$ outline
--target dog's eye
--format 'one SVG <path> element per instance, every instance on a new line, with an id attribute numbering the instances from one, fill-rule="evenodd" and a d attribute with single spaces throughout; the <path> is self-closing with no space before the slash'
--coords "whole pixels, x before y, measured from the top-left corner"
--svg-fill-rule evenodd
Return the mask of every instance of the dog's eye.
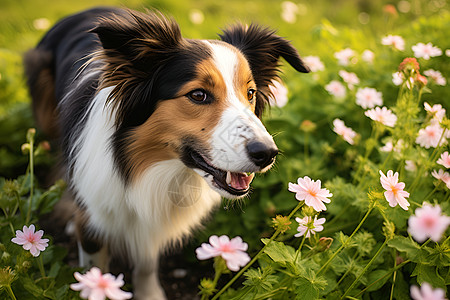
<path id="1" fill-rule="evenodd" d="M 201 89 L 197 89 L 197 90 L 192 91 L 187 95 L 189 99 L 195 102 L 204 102 L 208 99 L 208 95 L 205 91 Z"/>
<path id="2" fill-rule="evenodd" d="M 247 93 L 247 97 L 250 102 L 252 102 L 252 100 L 253 100 L 256 93 L 256 90 L 252 89 L 249 89 Z"/>

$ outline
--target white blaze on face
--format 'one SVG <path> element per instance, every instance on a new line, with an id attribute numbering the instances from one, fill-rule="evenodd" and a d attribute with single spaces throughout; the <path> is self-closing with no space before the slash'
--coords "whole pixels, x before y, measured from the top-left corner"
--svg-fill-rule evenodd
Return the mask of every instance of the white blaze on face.
<path id="1" fill-rule="evenodd" d="M 223 170 L 234 172 L 253 172 L 266 171 L 270 166 L 267 167 L 263 170 L 252 162 L 247 153 L 246 147 L 249 142 L 254 141 L 258 141 L 265 144 L 275 146 L 272 136 L 268 133 L 264 126 L 252 110 L 249 104 L 246 104 L 247 99 L 239 99 L 239 94 L 235 91 L 237 90 L 235 78 L 239 69 L 239 64 L 247 63 L 244 57 L 236 50 L 228 46 L 214 43 L 210 43 L 213 53 L 213 58 L 216 65 L 223 78 L 226 88 L 226 107 L 223 112 L 218 123 L 214 129 L 210 143 L 211 147 L 210 156 L 212 165 Z"/>

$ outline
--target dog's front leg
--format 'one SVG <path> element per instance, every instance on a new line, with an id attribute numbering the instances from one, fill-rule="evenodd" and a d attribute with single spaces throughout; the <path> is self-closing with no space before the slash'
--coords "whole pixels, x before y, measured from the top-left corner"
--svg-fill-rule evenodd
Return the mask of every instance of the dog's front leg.
<path id="1" fill-rule="evenodd" d="M 160 284 L 158 276 L 158 263 L 156 258 L 153 263 L 136 264 L 133 270 L 133 279 L 134 295 L 134 299 L 139 300 L 165 300 L 167 299 L 163 290 Z"/>

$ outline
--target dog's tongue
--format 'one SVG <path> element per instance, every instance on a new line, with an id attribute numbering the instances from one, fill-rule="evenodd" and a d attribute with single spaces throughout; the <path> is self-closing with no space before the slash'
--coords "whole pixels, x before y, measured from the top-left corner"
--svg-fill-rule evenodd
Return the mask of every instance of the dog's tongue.
<path id="1" fill-rule="evenodd" d="M 229 172 L 228 170 L 227 174 L 226 181 L 229 186 L 237 190 L 246 190 L 249 188 L 250 184 L 254 177 L 254 172 L 249 175 L 248 175 L 244 173 L 239 173 Z"/>

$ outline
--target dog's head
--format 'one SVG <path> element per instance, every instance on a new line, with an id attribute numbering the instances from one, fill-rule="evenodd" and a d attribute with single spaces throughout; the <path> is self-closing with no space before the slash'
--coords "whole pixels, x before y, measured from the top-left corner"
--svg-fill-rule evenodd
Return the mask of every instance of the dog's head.
<path id="1" fill-rule="evenodd" d="M 133 180 L 154 164 L 164 160 L 179 159 L 188 167 L 193 169 L 205 179 L 213 189 L 228 198 L 238 198 L 247 194 L 254 172 L 266 172 L 273 164 L 278 150 L 272 138 L 259 119 L 268 103 L 271 81 L 277 79 L 280 56 L 299 72 L 309 71 L 291 44 L 268 29 L 253 25 L 237 25 L 226 30 L 220 36 L 221 40 L 194 40 L 182 38 L 178 24 L 158 14 L 129 12 L 102 19 L 94 30 L 100 39 L 102 48 L 98 57 L 105 64 L 101 87 L 114 86 L 109 100 L 114 109 L 117 129 L 113 142 L 116 161 L 121 172 L 127 180 Z"/>

